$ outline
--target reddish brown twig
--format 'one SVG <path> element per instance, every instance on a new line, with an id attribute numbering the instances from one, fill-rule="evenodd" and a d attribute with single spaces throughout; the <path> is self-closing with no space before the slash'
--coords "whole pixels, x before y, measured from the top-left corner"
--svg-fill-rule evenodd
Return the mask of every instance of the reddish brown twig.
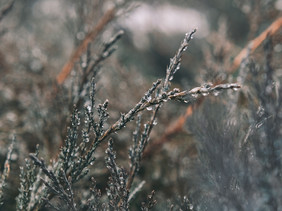
<path id="1" fill-rule="evenodd" d="M 257 37 L 250 42 L 251 45 L 244 48 L 235 58 L 233 62 L 231 69 L 230 73 L 231 72 L 235 71 L 239 66 L 244 58 L 247 56 L 248 52 L 248 51 L 253 52 L 266 38 L 266 37 L 274 34 L 281 28 L 282 24 L 282 17 L 281 17 L 277 19 L 270 25 L 270 26 Z"/>
<path id="2" fill-rule="evenodd" d="M 103 30 L 106 25 L 114 19 L 115 15 L 115 8 L 113 8 L 108 10 L 98 22 L 96 26 L 89 33 L 82 42 L 76 49 L 72 55 L 69 60 L 64 66 L 59 74 L 57 75 L 56 80 L 58 85 L 61 85 L 65 80 L 70 73 L 76 61 L 81 57 L 82 53 L 86 51 L 88 44 L 96 38 L 99 33 Z"/>

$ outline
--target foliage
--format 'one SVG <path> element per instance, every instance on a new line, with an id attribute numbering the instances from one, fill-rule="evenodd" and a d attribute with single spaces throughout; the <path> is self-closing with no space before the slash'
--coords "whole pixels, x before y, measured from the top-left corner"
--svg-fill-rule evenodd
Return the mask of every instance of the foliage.
<path id="1" fill-rule="evenodd" d="M 254 38 L 254 45 L 244 48 L 241 54 L 231 64 L 230 59 L 235 44 L 228 38 L 226 22 L 219 22 L 219 29 L 207 37 L 207 43 L 201 45 L 205 59 L 202 64 L 197 83 L 191 79 L 181 85 L 177 76 L 187 57 L 194 57 L 185 53 L 197 39 L 196 29 L 186 33 L 174 56 L 170 59 L 163 77 L 152 82 L 150 77 L 140 74 L 131 66 L 147 65 L 145 61 L 123 60 L 121 52 L 130 52 L 126 42 L 129 32 L 120 29 L 118 21 L 121 16 L 135 10 L 131 1 L 84 1 L 65 2 L 66 23 L 62 24 L 58 22 L 57 26 L 65 26 L 69 36 L 75 33 L 73 44 L 74 52 L 68 61 L 62 52 L 57 60 L 47 61 L 47 57 L 35 47 L 29 56 L 27 48 L 21 50 L 19 59 L 14 66 L 7 64 L 0 50 L 0 67 L 9 66 L 0 84 L 6 88 L 11 81 L 15 81 L 13 93 L 21 89 L 23 94 L 14 96 L 22 99 L 11 103 L 19 113 L 16 121 L 15 129 L 11 130 L 8 124 L 8 132 L 17 134 L 8 150 L 1 149 L 1 155 L 6 154 L 0 181 L 0 208 L 7 210 L 179 210 L 278 210 L 282 207 L 281 170 L 281 106 L 282 102 L 281 73 L 279 76 L 279 36 L 272 29 L 280 23 L 277 19 L 263 35 L 263 49 L 258 47 L 262 41 Z M 0 21 L 9 20 L 9 13 L 20 8 L 26 8 L 23 3 L 7 2 L 0 11 Z M 251 24 L 259 25 L 259 21 L 247 15 Z M 235 1 L 238 8 L 244 11 L 243 2 Z M 66 61 L 60 73 L 52 69 L 61 65 Z M 4 30 L 1 39 L 8 43 L 7 37 Z M 185 115 L 178 115 L 183 108 L 187 108 Z M 262 2 L 256 9 L 264 12 Z M 2 140 L 0 144 L 5 146 L 9 141 Z M 35 8 L 39 7 L 34 2 L 28 1 Z M 6 60 L 16 60 L 17 56 L 12 56 Z M 20 49 L 14 42 L 11 48 Z M 250 35 L 256 30 L 252 25 Z M 65 37 L 64 41 L 69 44 L 69 38 Z M 7 105 L 3 99 L 0 105 Z M 18 177 L 11 178 L 11 172 Z M 14 31 L 18 30 L 24 34 L 18 26 Z M 193 83 L 202 84 L 198 86 L 192 86 Z M 3 109 L 0 113 L 0 124 L 2 116 Z M 182 90 L 176 86 L 187 87 Z M 117 44 L 122 48 L 117 49 Z M 64 45 L 58 42 L 58 46 Z"/>

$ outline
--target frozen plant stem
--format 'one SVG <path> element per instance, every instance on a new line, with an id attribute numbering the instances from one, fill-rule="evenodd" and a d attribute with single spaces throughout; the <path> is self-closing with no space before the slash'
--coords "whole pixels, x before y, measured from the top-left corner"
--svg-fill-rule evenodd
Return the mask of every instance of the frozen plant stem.
<path id="1" fill-rule="evenodd" d="M 7 184 L 7 180 L 10 173 L 10 168 L 11 158 L 14 146 L 15 138 L 16 137 L 14 137 L 11 144 L 8 149 L 8 154 L 7 152 L 6 160 L 4 164 L 4 169 L 2 175 L 0 175 L 0 208 L 2 204 L 3 205 L 4 194 L 4 190 Z"/>
<path id="2" fill-rule="evenodd" d="M 181 62 L 181 58 L 183 54 L 183 52 L 187 50 L 190 40 L 193 39 L 193 36 L 196 31 L 196 29 L 189 33 L 186 33 L 184 39 L 181 44 L 178 50 L 175 55 L 171 60 L 170 58 L 170 63 L 166 71 L 166 75 L 163 86 L 163 92 L 167 92 L 169 88 L 169 82 L 173 80 L 174 75 L 176 72 L 176 71 L 180 69 Z"/>
<path id="3" fill-rule="evenodd" d="M 117 41 L 121 38 L 125 31 L 121 30 L 114 34 L 113 36 L 109 41 L 103 44 L 103 48 L 101 52 L 95 56 L 94 60 L 90 58 L 90 48 L 88 45 L 87 54 L 87 60 L 85 66 L 86 67 L 82 67 L 83 71 L 82 70 L 83 74 L 81 77 L 82 78 L 78 89 L 79 89 L 78 94 L 79 98 L 75 104 L 79 107 L 83 101 L 83 98 L 82 93 L 84 89 L 85 83 L 86 85 L 90 76 L 95 76 L 97 73 L 99 65 L 108 58 L 116 51 L 117 47 L 113 45 L 115 45 Z"/>
<path id="4" fill-rule="evenodd" d="M 175 74 L 178 69 L 180 69 L 181 62 L 181 58 L 183 54 L 183 52 L 187 50 L 188 44 L 191 39 L 193 39 L 193 36 L 196 31 L 196 29 L 189 33 L 186 33 L 185 37 L 175 55 L 170 61 L 170 63 L 166 71 L 166 76 L 164 81 L 162 85 L 162 91 L 161 95 L 156 98 L 152 101 L 148 100 L 152 95 L 157 88 L 161 83 L 160 79 L 155 82 L 152 86 L 146 93 L 140 101 L 136 104 L 134 108 L 130 110 L 126 115 L 122 114 L 119 120 L 110 127 L 94 144 L 96 146 L 102 142 L 108 135 L 119 130 L 125 126 L 128 122 L 132 120 L 135 115 L 139 112 L 152 105 L 160 104 L 161 103 L 167 100 L 168 93 L 167 92 L 170 86 L 170 81 L 172 81 Z"/>
<path id="5" fill-rule="evenodd" d="M 143 133 L 141 134 L 140 141 L 138 141 L 138 136 L 140 136 L 139 132 L 140 128 L 140 123 L 141 119 L 137 121 L 137 127 L 135 132 L 136 136 L 134 138 L 134 146 L 132 150 L 130 152 L 131 163 L 131 167 L 129 175 L 126 186 L 127 190 L 130 190 L 133 181 L 136 174 L 139 170 L 140 162 L 142 158 L 143 153 L 149 141 L 150 135 L 151 132 L 154 126 L 154 123 L 156 119 L 156 116 L 160 108 L 160 104 L 159 103 L 154 110 L 150 120 L 145 126 Z"/>
<path id="6" fill-rule="evenodd" d="M 42 180 L 43 183 L 53 192 L 57 195 L 63 200 L 64 200 L 70 209 L 74 211 L 77 210 L 74 203 L 73 198 L 73 193 L 71 189 L 71 185 L 68 180 L 63 169 L 60 170 L 60 174 L 62 174 L 67 186 L 70 193 L 67 193 L 62 185 L 56 176 L 56 175 L 53 171 L 48 169 L 43 160 L 38 159 L 37 157 L 31 154 L 30 153 L 30 157 L 34 162 L 34 164 L 40 167 L 45 175 L 49 178 L 51 183 L 43 179 Z M 47 199 L 47 201 L 49 200 L 51 199 Z"/>
<path id="7" fill-rule="evenodd" d="M 151 88 L 147 91 L 140 101 L 136 104 L 134 108 L 133 108 L 126 114 L 122 114 L 119 120 L 115 123 L 107 130 L 103 133 L 103 135 L 93 144 L 96 146 L 99 144 L 112 133 L 117 131 L 123 128 L 129 121 L 133 120 L 134 116 L 136 116 L 137 113 L 143 110 L 151 104 L 146 103 L 148 102 L 147 101 L 151 96 L 159 85 L 160 85 L 161 81 L 160 79 L 153 83 L 153 84 Z"/>

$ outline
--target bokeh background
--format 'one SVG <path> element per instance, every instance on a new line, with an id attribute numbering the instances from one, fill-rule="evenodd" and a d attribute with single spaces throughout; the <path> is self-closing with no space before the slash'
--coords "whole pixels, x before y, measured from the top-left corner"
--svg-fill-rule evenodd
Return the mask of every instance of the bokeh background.
<path id="1" fill-rule="evenodd" d="M 120 113 L 124 113 L 133 107 L 157 78 L 163 78 L 170 59 L 174 54 L 185 34 L 196 28 L 197 32 L 182 60 L 182 65 L 171 86 L 189 90 L 208 82 L 216 83 L 223 82 L 237 82 L 240 75 L 239 68 L 231 72 L 234 58 L 282 14 L 282 0 L 229 0 L 153 1 L 130 1 L 123 7 L 119 8 L 119 13 L 91 43 L 91 47 L 93 56 L 101 50 L 102 43 L 108 40 L 117 31 L 121 29 L 125 32 L 122 38 L 117 42 L 118 49 L 108 60 L 104 61 L 97 76 L 99 89 L 97 96 L 98 104 L 109 98 L 109 125 L 117 120 Z M 55 158 L 65 138 L 66 130 L 72 107 L 72 92 L 79 77 L 77 64 L 62 86 L 60 94 L 54 98 L 57 76 L 76 48 L 96 25 L 104 13 L 115 4 L 122 1 L 87 0 L 83 1 L 68 0 L 27 0 L 15 1 L 12 8 L 3 18 L 0 23 L 0 159 L 2 168 L 13 134 L 17 137 L 16 148 L 12 156 L 11 176 L 6 198 L 6 210 L 14 210 L 14 199 L 18 192 L 19 170 L 28 154 L 34 151 L 37 143 L 40 148 L 42 157 L 49 159 Z M 133 202 L 139 204 L 151 190 L 156 190 L 157 210 L 168 206 L 169 201 L 187 195 L 199 210 L 240 210 L 236 203 L 241 203 L 243 210 L 249 208 L 275 210 L 271 205 L 262 207 L 266 200 L 262 195 L 266 192 L 261 192 L 253 186 L 249 200 L 255 199 L 257 194 L 259 199 L 253 203 L 242 204 L 243 193 L 232 204 L 232 192 L 217 187 L 225 183 L 219 179 L 203 178 L 203 174 L 212 177 L 224 177 L 226 169 L 217 168 L 216 164 L 224 161 L 207 162 L 200 154 L 205 150 L 224 156 L 237 148 L 232 145 L 230 151 L 224 148 L 207 149 L 197 136 L 221 140 L 214 144 L 225 145 L 222 140 L 230 141 L 228 137 L 235 142 L 242 139 L 255 119 L 251 114 L 255 113 L 261 104 L 258 97 L 252 97 L 252 81 L 249 75 L 244 83 L 243 90 L 239 93 L 227 92 L 217 98 L 209 96 L 202 105 L 195 101 L 194 112 L 180 128 L 175 127 L 182 116 L 188 112 L 186 103 L 170 102 L 164 106 L 157 118 L 158 123 L 151 135 L 151 142 L 142 163 L 142 167 L 136 182 L 147 181 L 144 187 Z M 272 78 L 275 83 L 271 89 L 279 93 L 282 74 L 281 59 L 281 29 L 272 36 L 271 64 L 273 68 Z M 128 168 L 128 148 L 131 143 L 131 135 L 135 126 L 132 122 L 126 129 L 113 136 L 119 164 Z M 106 146 L 103 145 L 97 155 L 97 163 L 89 173 L 97 179 L 97 184 L 104 194 L 108 175 L 104 162 L 104 150 Z M 281 186 L 281 168 L 280 164 L 272 172 L 280 172 L 268 189 L 276 200 L 276 209 L 281 205 L 282 193 Z M 265 68 L 266 51 L 262 43 L 250 56 L 258 67 Z M 276 148 L 281 159 L 281 128 L 275 132 Z M 232 130 L 221 131 L 233 117 L 236 123 Z M 279 108 L 276 114 L 280 114 L 275 126 L 281 126 L 281 113 Z M 0 9 L 12 1 L 1 0 Z M 280 185 L 280 189 L 272 189 L 276 184 Z M 262 174 L 250 174 L 252 178 Z M 79 184 L 87 189 L 88 184 Z M 211 167 L 216 173 L 209 173 Z M 278 93 L 277 104 L 281 101 Z M 237 96 L 235 104 L 233 94 Z M 271 175 L 266 180 L 271 180 Z M 208 131 L 214 131 L 214 135 Z M 245 120 L 240 123 L 241 118 Z"/>

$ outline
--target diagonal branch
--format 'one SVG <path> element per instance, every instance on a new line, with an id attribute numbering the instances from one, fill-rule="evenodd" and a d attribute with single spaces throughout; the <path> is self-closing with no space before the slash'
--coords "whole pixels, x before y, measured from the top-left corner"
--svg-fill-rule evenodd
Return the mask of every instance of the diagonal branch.
<path id="1" fill-rule="evenodd" d="M 277 19 L 270 25 L 270 26 L 257 37 L 250 42 L 250 47 L 249 45 L 242 50 L 235 58 L 233 62 L 233 65 L 230 72 L 232 72 L 238 68 L 241 63 L 241 62 L 247 55 L 249 51 L 253 52 L 266 38 L 267 36 L 275 34 L 281 27 L 282 25 L 282 17 L 281 17 Z"/>
<path id="2" fill-rule="evenodd" d="M 70 73 L 75 63 L 81 56 L 86 50 L 89 43 L 94 40 L 97 36 L 104 28 L 104 27 L 114 19 L 116 12 L 115 8 L 112 8 L 107 11 L 99 21 L 96 26 L 93 29 L 85 38 L 82 42 L 76 49 L 72 55 L 69 60 L 64 66 L 59 74 L 57 75 L 56 80 L 57 84 L 60 85 L 62 84 Z"/>
<path id="3" fill-rule="evenodd" d="M 240 84 L 234 83 L 228 83 L 226 84 L 217 84 L 219 85 L 206 84 L 200 87 L 196 87 L 190 90 L 191 91 L 186 91 L 178 92 L 172 95 L 168 95 L 168 99 L 174 100 L 178 100 L 186 102 L 186 97 L 187 99 L 191 98 L 198 99 L 200 100 L 194 105 L 189 105 L 186 110 L 185 114 L 181 116 L 174 122 L 168 126 L 168 128 L 162 136 L 158 139 L 152 142 L 152 143 L 149 148 L 146 149 L 143 156 L 146 157 L 160 149 L 162 145 L 172 140 L 171 137 L 172 137 L 176 134 L 182 131 L 187 118 L 192 115 L 194 109 L 199 107 L 203 101 L 203 100 L 202 96 L 206 96 L 210 94 L 214 95 L 215 96 L 219 95 L 222 91 L 230 89 L 235 90 L 235 91 L 241 88 Z"/>

